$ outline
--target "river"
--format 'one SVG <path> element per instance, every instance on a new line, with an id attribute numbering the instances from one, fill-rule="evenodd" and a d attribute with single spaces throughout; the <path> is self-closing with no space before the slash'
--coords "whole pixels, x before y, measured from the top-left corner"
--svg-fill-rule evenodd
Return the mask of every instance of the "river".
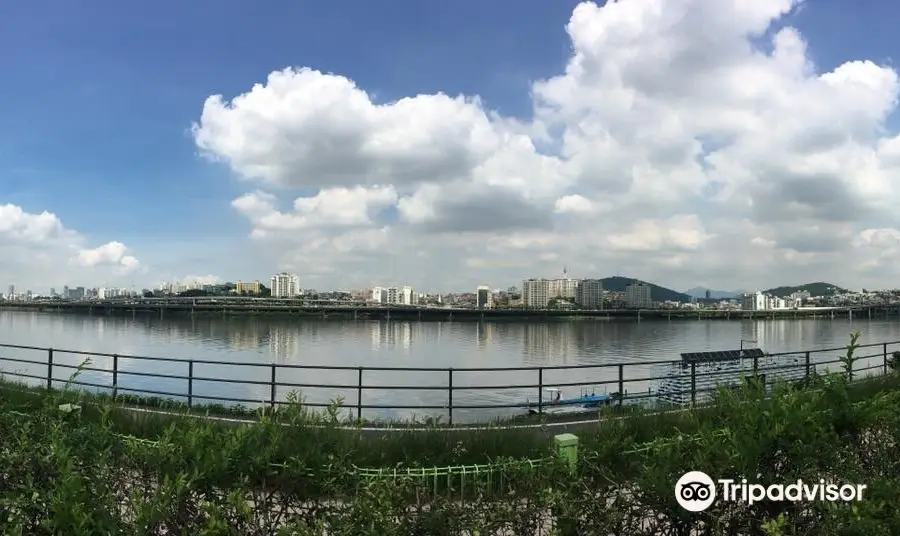
<path id="1" fill-rule="evenodd" d="M 85 358 L 62 350 L 243 363 L 368 367 L 421 367 L 434 368 L 521 367 L 631 363 L 678 359 L 681 352 L 737 349 L 744 338 L 768 352 L 788 352 L 845 346 L 852 330 L 861 330 L 860 344 L 900 341 L 900 322 L 894 319 L 833 319 L 716 321 L 622 321 L 582 320 L 559 322 L 415 322 L 343 321 L 241 317 L 95 317 L 0 310 L 0 343 L 54 348 L 54 378 L 64 381 L 72 371 L 58 365 L 77 365 Z M 503 385 L 537 384 L 537 371 L 453 372 L 454 405 L 514 404 L 537 399 L 537 389 L 499 389 Z M 378 390 L 384 385 L 447 386 L 448 372 L 365 371 L 364 405 L 401 406 L 446 405 L 447 390 Z M 195 380 L 192 385 L 195 402 L 208 395 L 264 401 L 270 398 L 270 367 L 243 367 L 194 363 L 193 377 L 259 381 L 256 385 Z M 343 385 L 347 388 L 302 388 L 306 401 L 323 403 L 342 395 L 349 407 L 357 404 L 358 370 L 319 370 L 278 368 L 278 382 Z M 120 358 L 118 380 L 120 388 L 145 389 L 171 393 L 187 393 L 187 380 L 127 375 L 126 371 L 187 375 L 188 365 L 183 362 L 145 361 Z M 47 376 L 47 352 L 0 348 L 0 357 L 34 360 L 41 365 L 0 361 L 0 369 L 12 380 L 11 372 Z M 612 380 L 618 376 L 616 367 L 601 369 L 544 370 L 543 386 L 567 382 Z M 447 416 L 444 410 L 365 408 L 362 416 L 370 418 L 431 414 Z M 454 409 L 454 419 L 459 421 L 486 416 L 485 409 Z M 111 386 L 110 372 L 85 372 L 81 380 Z M 627 379 L 653 376 L 654 367 L 628 366 Z M 112 358 L 94 357 L 89 366 L 111 372 Z M 624 388 L 631 392 L 647 391 L 648 382 L 629 382 Z M 834 359 L 838 353 L 816 354 L 813 359 Z M 467 386 L 499 386 L 495 389 L 461 390 Z M 615 384 L 597 387 L 597 392 L 618 390 Z M 291 388 L 281 386 L 276 396 L 282 400 Z M 572 386 L 563 393 L 577 395 L 580 389 Z M 879 347 L 860 354 L 882 353 Z M 494 413 L 508 414 L 519 411 L 510 409 Z"/>

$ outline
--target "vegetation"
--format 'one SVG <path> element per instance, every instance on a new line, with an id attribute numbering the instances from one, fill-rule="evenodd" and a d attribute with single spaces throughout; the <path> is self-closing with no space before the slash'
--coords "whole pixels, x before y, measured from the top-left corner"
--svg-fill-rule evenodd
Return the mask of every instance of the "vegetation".
<path id="1" fill-rule="evenodd" d="M 372 437 L 334 427 L 340 420 L 337 410 L 314 416 L 295 403 L 275 412 L 261 411 L 258 424 L 228 424 L 123 411 L 101 398 L 69 390 L 35 393 L 10 386 L 0 392 L 0 533 L 13 535 L 88 534 L 307 535 L 500 534 L 606 535 L 765 534 L 887 535 L 900 533 L 900 460 L 895 454 L 900 437 L 900 373 L 852 385 L 844 372 L 814 378 L 804 390 L 779 385 L 769 395 L 753 380 L 739 390 L 718 392 L 715 405 L 684 412 L 603 421 L 582 432 L 579 461 L 573 471 L 555 459 L 546 436 L 535 432 L 491 430 L 469 434 L 440 432 Z M 868 485 L 863 501 L 853 503 L 785 502 L 732 503 L 719 500 L 703 513 L 690 514 L 675 503 L 674 482 L 687 470 L 701 470 L 716 478 L 742 478 L 765 484 L 828 481 Z M 488 464 L 493 468 L 429 476 L 407 476 L 408 465 Z M 388 469 L 386 478 L 360 468 L 362 464 Z"/>
<path id="2" fill-rule="evenodd" d="M 691 296 L 677 291 L 659 286 L 652 283 L 644 282 L 651 287 L 651 299 L 658 302 L 669 301 L 687 302 L 691 301 Z M 634 283 L 641 283 L 641 280 L 618 276 L 614 276 L 601 279 L 604 291 L 624 292 L 627 285 Z"/>
<path id="3" fill-rule="evenodd" d="M 764 291 L 764 292 L 775 296 L 784 298 L 796 292 L 801 292 L 806 291 L 812 296 L 830 296 L 849 292 L 848 290 L 829 283 L 821 282 L 814 282 L 796 286 L 782 286 Z"/>

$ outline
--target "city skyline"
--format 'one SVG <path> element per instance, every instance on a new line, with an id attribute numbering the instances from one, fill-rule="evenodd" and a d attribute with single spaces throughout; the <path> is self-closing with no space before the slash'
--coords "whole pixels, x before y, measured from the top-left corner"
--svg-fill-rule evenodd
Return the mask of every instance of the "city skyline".
<path id="1" fill-rule="evenodd" d="M 162 282 L 145 288 L 86 285 L 64 285 L 59 294 L 53 286 L 46 292 L 36 291 L 31 288 L 24 289 L 11 283 L 2 297 L 33 295 L 69 297 L 70 289 L 79 293 L 79 297 L 105 295 L 109 297 L 133 295 L 148 291 L 163 291 L 172 295 L 191 290 L 199 290 L 230 285 L 237 293 L 259 294 L 265 286 L 274 298 L 299 297 L 309 292 L 344 292 L 365 294 L 373 302 L 412 305 L 415 296 L 433 296 L 473 294 L 480 305 L 483 301 L 488 308 L 494 293 L 511 293 L 520 295 L 523 305 L 530 307 L 545 307 L 551 298 L 565 298 L 580 306 L 599 307 L 604 295 L 613 289 L 604 288 L 604 281 L 615 280 L 626 281 L 624 290 L 617 290 L 629 304 L 644 308 L 651 300 L 651 287 L 656 285 L 661 291 L 680 294 L 689 300 L 705 297 L 690 294 L 704 287 L 695 287 L 683 291 L 670 288 L 657 282 L 619 276 L 600 278 L 572 278 L 565 269 L 562 277 L 548 278 L 528 278 L 510 286 L 481 284 L 472 289 L 453 289 L 449 290 L 419 289 L 401 284 L 319 289 L 304 287 L 298 274 L 283 272 L 275 273 L 268 278 L 224 279 L 209 277 L 197 277 L 179 281 Z M 769 288 L 756 287 L 751 290 L 736 290 L 725 296 L 710 296 L 711 293 L 723 293 L 706 289 L 705 300 L 739 300 L 743 297 L 775 290 L 803 287 L 817 287 L 828 288 L 839 293 L 896 292 L 899 287 L 860 289 L 852 289 L 820 281 L 802 283 L 795 285 L 779 285 Z M 814 290 L 813 296 L 821 296 Z M 803 290 L 808 296 L 810 291 Z"/>
<path id="2" fill-rule="evenodd" d="M 753 290 L 816 278 L 848 288 L 892 288 L 900 237 L 893 211 L 900 198 L 900 124 L 897 112 L 900 78 L 888 59 L 896 56 L 890 4 L 848 10 L 832 3 L 719 0 L 625 0 L 606 4 L 501 0 L 478 6 L 438 5 L 399 0 L 404 8 L 275 2 L 259 8 L 228 0 L 213 14 L 199 6 L 164 0 L 165 9 L 136 16 L 118 2 L 99 0 L 89 6 L 13 4 L 0 22 L 0 46 L 23 53 L 0 58 L 0 68 L 13 82 L 0 89 L 0 152 L 0 282 L 38 292 L 73 284 L 140 289 L 195 277 L 256 280 L 284 271 L 298 274 L 303 288 L 366 288 L 385 283 L 448 293 L 487 284 L 501 288 L 532 277 L 553 277 L 565 266 L 575 279 L 620 274 L 680 291 L 694 287 Z M 416 20 L 441 21 L 426 31 Z"/>

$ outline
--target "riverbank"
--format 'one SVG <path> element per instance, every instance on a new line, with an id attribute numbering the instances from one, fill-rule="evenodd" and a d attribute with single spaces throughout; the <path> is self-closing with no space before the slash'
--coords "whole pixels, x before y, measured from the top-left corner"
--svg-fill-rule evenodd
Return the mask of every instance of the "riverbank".
<path id="1" fill-rule="evenodd" d="M 545 436 L 519 430 L 491 430 L 459 436 L 440 432 L 372 438 L 338 429 L 326 417 L 310 415 L 297 406 L 260 415 L 259 423 L 239 425 L 138 415 L 82 393 L 54 391 L 18 397 L 7 383 L 0 399 L 0 463 L 4 464 L 3 497 L 7 515 L 0 516 L 2 534 L 296 534 L 321 536 L 339 534 L 541 534 L 539 529 L 556 528 L 559 534 L 759 534 L 761 524 L 781 524 L 781 533 L 837 534 L 849 524 L 864 534 L 897 534 L 900 517 L 890 506 L 900 499 L 895 445 L 900 436 L 900 389 L 894 376 L 847 385 L 836 375 L 817 380 L 808 389 L 779 389 L 770 397 L 752 386 L 721 395 L 716 406 L 679 413 L 600 422 L 580 433 L 575 466 L 557 463 L 552 442 Z M 736 508 L 719 500 L 702 515 L 692 515 L 677 506 L 671 488 L 686 470 L 701 470 L 721 479 L 753 474 L 763 483 L 830 480 L 868 485 L 866 499 L 851 506 L 807 502 L 801 510 L 786 502 L 765 502 Z M 409 477 L 408 467 L 444 466 Z"/>
<path id="2" fill-rule="evenodd" d="M 91 316 L 175 316 L 226 317 L 231 316 L 312 318 L 338 320 L 429 321 L 456 322 L 485 321 L 500 322 L 588 320 L 592 321 L 641 320 L 762 320 L 828 318 L 887 318 L 900 315 L 900 306 L 868 306 L 794 309 L 759 311 L 700 309 L 621 309 L 595 310 L 477 309 L 435 307 L 391 306 L 308 305 L 261 299 L 248 302 L 206 299 L 174 299 L 169 300 L 151 299 L 128 301 L 60 302 L 0 302 L 0 310 L 37 312 L 59 314 L 81 314 Z"/>

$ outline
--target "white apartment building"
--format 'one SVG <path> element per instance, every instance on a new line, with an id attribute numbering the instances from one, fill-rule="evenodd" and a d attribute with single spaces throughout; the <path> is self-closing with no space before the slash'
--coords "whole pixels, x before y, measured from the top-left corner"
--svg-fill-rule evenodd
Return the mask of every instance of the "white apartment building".
<path id="1" fill-rule="evenodd" d="M 648 309 L 653 307 L 653 303 L 651 295 L 651 288 L 649 284 L 639 282 L 626 285 L 625 291 L 626 297 L 626 308 L 643 309 Z"/>
<path id="2" fill-rule="evenodd" d="M 758 291 L 754 293 L 745 293 L 742 297 L 741 310 L 766 310 L 768 302 L 767 297 L 764 293 Z"/>
<path id="3" fill-rule="evenodd" d="M 390 305 L 414 305 L 418 303 L 417 295 L 413 288 L 409 286 L 401 287 L 377 287 L 373 288 L 372 296 L 372 300 L 378 303 Z"/>
<path id="4" fill-rule="evenodd" d="M 547 308 L 550 298 L 555 298 L 556 294 L 551 294 L 551 280 L 545 279 L 529 279 L 523 281 L 522 288 L 522 303 L 525 308 Z"/>
<path id="5" fill-rule="evenodd" d="M 386 301 L 387 297 L 386 289 L 379 286 L 377 286 L 372 289 L 371 300 L 376 303 L 383 303 Z"/>
<path id="6" fill-rule="evenodd" d="M 580 305 L 582 300 L 587 300 L 598 308 L 602 308 L 603 290 L 601 280 L 582 280 L 570 278 L 552 279 L 543 279 L 524 279 L 522 286 L 522 305 L 527 308 L 546 308 L 551 300 L 555 298 L 563 298 L 574 300 Z M 586 294 L 581 289 L 587 281 Z"/>
<path id="7" fill-rule="evenodd" d="M 271 296 L 277 298 L 292 298 L 301 294 L 299 282 L 299 277 L 295 274 L 283 272 L 273 276 L 270 281 Z"/>
<path id="8" fill-rule="evenodd" d="M 98 289 L 97 297 L 102 300 L 109 299 L 122 296 L 124 293 L 122 289 L 112 288 L 104 288 L 102 287 Z"/>
<path id="9" fill-rule="evenodd" d="M 575 299 L 580 281 L 576 279 L 568 278 L 558 279 L 550 280 L 550 286 L 549 291 L 552 297 Z"/>
<path id="10" fill-rule="evenodd" d="M 576 293 L 576 303 L 580 306 L 586 309 L 603 309 L 603 286 L 601 280 L 593 279 L 584 279 L 579 282 Z"/>
<path id="11" fill-rule="evenodd" d="M 793 299 L 786 299 L 764 293 L 760 291 L 753 293 L 747 293 L 742 296 L 741 310 L 771 310 L 786 309 L 797 305 Z"/>
<path id="12" fill-rule="evenodd" d="M 493 307 L 493 294 L 489 286 L 485 285 L 481 285 L 476 288 L 476 306 L 480 309 L 489 309 Z"/>

